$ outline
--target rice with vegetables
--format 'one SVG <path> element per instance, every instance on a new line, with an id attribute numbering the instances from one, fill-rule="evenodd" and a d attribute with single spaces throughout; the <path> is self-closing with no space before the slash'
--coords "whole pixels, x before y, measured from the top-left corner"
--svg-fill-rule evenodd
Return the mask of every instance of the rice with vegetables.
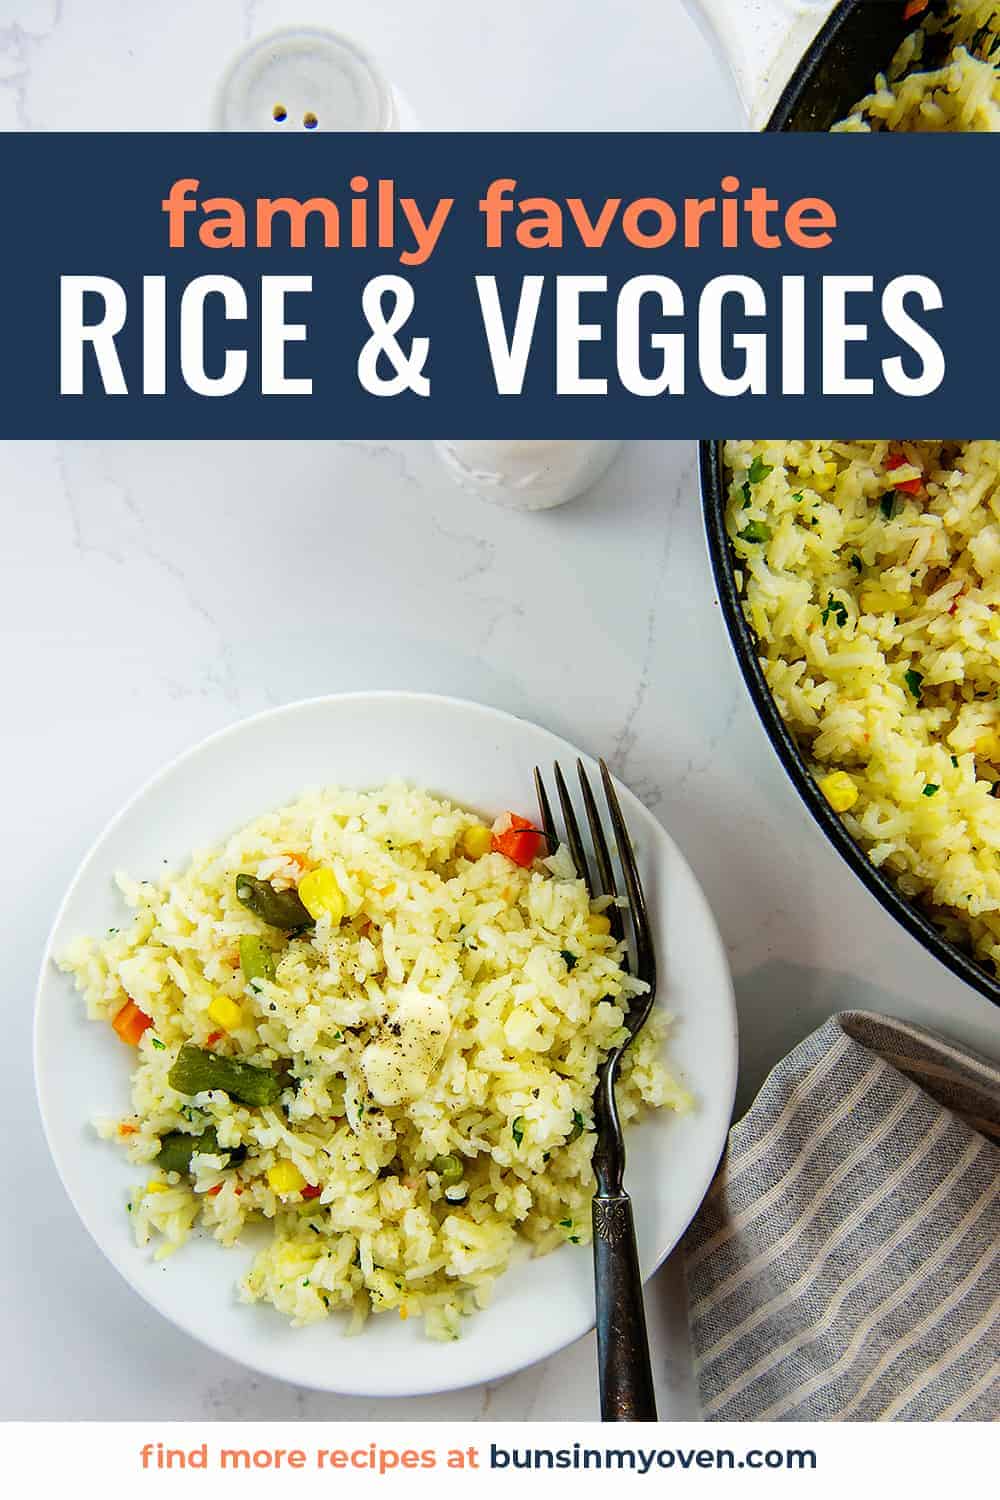
<path id="1" fill-rule="evenodd" d="M 977 132 L 1000 131 L 1000 7 L 995 0 L 954 0 L 944 13 L 929 9 L 926 0 L 911 0 L 907 13 L 921 21 L 903 42 L 885 73 L 877 76 L 872 92 L 861 101 L 847 118 L 832 128 L 838 131 Z"/>
<path id="2" fill-rule="evenodd" d="M 521 1239 L 537 1253 L 589 1239 L 593 1093 L 598 1065 L 622 1036 L 628 999 L 644 987 L 624 971 L 604 901 L 591 902 L 564 849 L 548 857 L 527 821 L 507 815 L 489 830 L 463 809 L 399 783 L 377 791 L 318 790 L 258 821 L 155 883 L 118 879 L 133 920 L 102 940 L 80 938 L 60 959 L 86 997 L 89 1013 L 138 1049 L 129 1115 L 98 1122 L 144 1173 L 129 1203 L 137 1241 L 163 1255 L 182 1245 L 196 1225 L 231 1247 L 251 1221 L 269 1223 L 272 1233 L 240 1286 L 245 1301 L 268 1301 L 299 1326 L 346 1309 L 353 1330 L 373 1311 L 420 1317 L 433 1338 L 457 1337 L 462 1315 L 483 1304 Z M 661 1063 L 663 1020 L 655 1015 L 625 1056 L 616 1097 L 626 1123 L 645 1105 L 684 1110 L 690 1099 Z"/>
<path id="3" fill-rule="evenodd" d="M 731 476 L 726 522 L 739 562 L 747 618 L 758 639 L 762 667 L 781 714 L 805 750 L 822 790 L 875 865 L 894 873 L 904 894 L 927 902 L 953 939 L 970 939 L 975 953 L 1000 972 L 1000 664 L 1000 442 L 803 442 L 729 442 L 725 457 Z"/>
<path id="4" fill-rule="evenodd" d="M 801 744 L 825 795 L 874 864 L 894 874 L 904 895 L 924 903 L 946 934 L 1000 974 L 1000 442 L 729 442 L 725 458 L 730 477 L 727 523 L 739 564 L 747 618 L 758 638 L 761 664 L 782 716 Z M 995 0 L 955 0 L 945 14 L 911 0 L 908 13 L 920 21 L 865 99 L 834 129 L 844 131 L 1000 131 L 1000 7 Z"/>

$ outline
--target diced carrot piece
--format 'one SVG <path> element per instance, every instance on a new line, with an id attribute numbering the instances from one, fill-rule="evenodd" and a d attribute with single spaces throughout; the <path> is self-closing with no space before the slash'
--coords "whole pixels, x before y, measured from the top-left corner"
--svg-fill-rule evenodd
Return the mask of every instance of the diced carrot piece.
<path id="1" fill-rule="evenodd" d="M 541 840 L 541 834 L 529 820 L 507 811 L 494 824 L 492 846 L 494 852 L 499 852 L 521 867 L 529 867 L 536 857 Z"/>
<path id="2" fill-rule="evenodd" d="M 217 1029 L 209 1034 L 206 1039 L 206 1045 L 212 1045 L 220 1040 L 225 1033 Z"/>
<path id="3" fill-rule="evenodd" d="M 152 1018 L 147 1015 L 129 998 L 116 1014 L 112 1023 L 113 1028 L 121 1040 L 128 1045 L 137 1046 L 143 1034 L 153 1023 Z"/>
<path id="4" fill-rule="evenodd" d="M 911 20 L 926 10 L 930 0 L 907 0 L 903 14 L 905 20 Z"/>
<path id="5" fill-rule="evenodd" d="M 221 1193 L 223 1184 L 218 1184 L 207 1190 L 206 1196 L 210 1197 L 214 1197 Z"/>
<path id="6" fill-rule="evenodd" d="M 306 1184 L 301 1190 L 301 1197 L 306 1200 L 311 1200 L 319 1197 L 322 1191 L 321 1186 L 317 1185 Z"/>

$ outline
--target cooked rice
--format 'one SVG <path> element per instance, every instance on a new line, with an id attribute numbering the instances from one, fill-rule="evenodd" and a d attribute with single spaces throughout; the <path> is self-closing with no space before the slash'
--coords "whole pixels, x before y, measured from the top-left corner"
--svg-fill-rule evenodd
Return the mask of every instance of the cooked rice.
<path id="1" fill-rule="evenodd" d="M 497 852 L 472 861 L 462 855 L 462 835 L 477 821 L 470 813 L 397 782 L 378 791 L 319 790 L 263 818 L 154 883 L 118 879 L 134 920 L 101 940 L 81 938 L 62 957 L 96 1020 L 111 1021 L 128 996 L 154 1020 L 139 1044 L 130 1115 L 98 1123 L 146 1171 L 129 1204 L 138 1245 L 154 1240 L 158 1257 L 179 1247 L 197 1224 L 230 1247 L 249 1221 L 269 1221 L 274 1231 L 240 1287 L 245 1301 L 268 1301 L 299 1326 L 345 1309 L 355 1331 L 371 1311 L 423 1317 L 428 1335 L 457 1337 L 461 1316 L 484 1304 L 521 1238 L 538 1254 L 590 1238 L 591 1102 L 598 1064 L 621 1038 L 628 999 L 645 987 L 625 972 L 615 943 L 564 849 L 524 870 Z M 290 887 L 312 866 L 332 867 L 347 907 L 341 926 L 323 916 L 313 930 L 293 939 L 263 925 L 234 896 L 238 872 Z M 289 1084 L 274 1107 L 247 1108 L 217 1089 L 188 1098 L 171 1088 L 167 1076 L 182 1043 L 210 1044 L 214 1049 L 257 1065 L 290 1067 Z M 685 1110 L 691 1100 L 660 1061 L 665 1018 L 654 1016 L 625 1056 L 616 1099 L 625 1123 L 645 1105 Z M 222 1155 L 195 1154 L 190 1175 L 159 1172 L 154 1161 L 163 1135 L 177 1130 L 198 1134 L 214 1123 L 220 1146 L 246 1148 L 246 1159 L 232 1167 Z M 266 935 L 275 948 L 276 979 L 244 981 L 237 947 L 242 934 Z M 376 1064 L 385 1048 L 404 1047 L 416 1035 L 423 1052 L 406 1054 L 400 1103 L 385 1104 Z M 291 1162 L 318 1197 L 275 1193 L 266 1173 L 279 1162 Z M 222 1037 L 207 1008 L 220 994 L 239 1004 L 243 1021 Z M 433 1162 L 458 1156 L 465 1170 L 460 1184 L 445 1182 Z M 443 1036 L 428 1043 L 427 1016 L 443 1020 Z"/>
<path id="2" fill-rule="evenodd" d="M 843 821 L 876 865 L 894 873 L 904 894 L 930 902 L 953 938 L 969 932 L 975 952 L 1000 970 L 1000 781 L 1000 442 L 757 442 L 728 442 L 725 459 L 732 474 L 726 522 L 739 560 L 747 618 L 758 638 L 761 663 L 778 708 L 821 779 L 837 768 L 848 772 L 858 795 Z M 924 491 L 913 497 L 894 487 L 923 475 Z"/>

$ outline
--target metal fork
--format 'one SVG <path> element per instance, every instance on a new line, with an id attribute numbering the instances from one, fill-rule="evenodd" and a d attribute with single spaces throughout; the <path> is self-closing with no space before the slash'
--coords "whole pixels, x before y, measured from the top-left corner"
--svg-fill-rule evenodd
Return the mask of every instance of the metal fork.
<path id="1" fill-rule="evenodd" d="M 596 1187 L 592 1208 L 597 1344 L 602 1421 L 656 1421 L 656 1410 L 631 1201 L 623 1185 L 625 1151 L 615 1098 L 615 1077 L 624 1052 L 645 1023 L 655 1001 L 656 961 L 647 909 L 632 845 L 608 767 L 601 759 L 600 772 L 621 867 L 633 933 L 636 973 L 650 987 L 645 994 L 633 997 L 626 1014 L 627 1039 L 611 1051 L 598 1072 L 594 1098 L 594 1116 L 597 1139 L 593 1157 Z M 577 771 L 593 847 L 598 885 L 592 883 L 587 857 L 570 795 L 559 763 L 554 764 L 554 775 L 568 846 L 578 874 L 592 895 L 618 897 L 613 866 L 598 807 L 583 764 L 577 760 Z M 541 826 L 553 848 L 559 840 L 542 774 L 536 766 L 534 774 Z M 615 903 L 607 909 L 615 941 L 623 940 L 622 911 Z"/>

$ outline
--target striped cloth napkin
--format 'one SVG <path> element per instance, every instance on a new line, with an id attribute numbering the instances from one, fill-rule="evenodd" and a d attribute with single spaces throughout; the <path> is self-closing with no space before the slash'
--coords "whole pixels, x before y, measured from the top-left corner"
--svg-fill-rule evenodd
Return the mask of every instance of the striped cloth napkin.
<path id="1" fill-rule="evenodd" d="M 734 1126 L 716 1179 L 684 1242 L 692 1338 L 703 1413 L 707 1420 L 996 1420 L 1000 1415 L 1000 1072 L 996 1065 L 903 1021 L 859 1011 L 835 1015 L 773 1070 L 746 1116 Z"/>

